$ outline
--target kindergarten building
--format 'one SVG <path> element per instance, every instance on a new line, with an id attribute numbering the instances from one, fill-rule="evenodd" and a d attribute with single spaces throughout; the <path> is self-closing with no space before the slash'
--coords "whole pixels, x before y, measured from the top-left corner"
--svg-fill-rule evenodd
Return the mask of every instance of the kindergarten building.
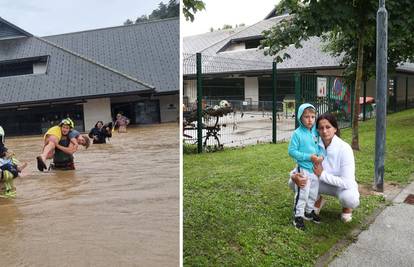
<path id="1" fill-rule="evenodd" d="M 273 56 L 264 56 L 264 50 L 259 49 L 260 42 L 264 37 L 262 32 L 288 18 L 288 14 L 276 16 L 274 10 L 262 20 L 252 25 L 227 30 L 215 31 L 183 38 L 183 51 L 184 55 L 183 72 L 183 100 L 186 105 L 191 105 L 196 101 L 197 91 L 195 53 L 201 53 L 201 60 L 203 95 L 205 99 L 219 100 L 223 99 L 255 105 L 262 101 L 272 101 L 272 68 Z M 340 64 L 342 57 L 335 57 L 323 51 L 324 43 L 320 38 L 312 37 L 302 43 L 303 48 L 295 48 L 292 44 L 282 53 L 288 53 L 290 57 L 277 65 L 277 101 L 291 101 L 295 99 L 295 75 L 334 76 L 342 76 L 345 68 Z M 398 67 L 395 73 L 389 74 L 389 101 L 396 110 L 414 106 L 414 64 L 406 63 Z M 376 98 L 375 80 L 365 81 L 365 88 L 366 96 Z M 364 96 L 362 88 L 359 96 Z"/>
<path id="2" fill-rule="evenodd" d="M 81 131 L 88 131 L 98 120 L 111 121 L 119 111 L 130 119 L 132 124 L 148 124 L 177 121 L 179 114 L 179 18 L 145 22 L 131 25 L 83 31 L 44 37 L 37 37 L 0 17 L 0 124 L 8 135 L 41 134 L 45 132 L 50 126 L 59 122 L 63 118 L 68 116 L 74 120 L 76 128 Z"/>

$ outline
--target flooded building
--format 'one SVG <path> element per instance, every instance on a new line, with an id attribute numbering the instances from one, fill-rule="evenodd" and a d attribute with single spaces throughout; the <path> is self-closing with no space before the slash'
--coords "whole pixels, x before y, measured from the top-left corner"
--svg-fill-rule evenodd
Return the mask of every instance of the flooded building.
<path id="1" fill-rule="evenodd" d="M 83 31 L 43 37 L 37 37 L 0 17 L 0 123 L 9 135 L 38 134 L 44 133 L 50 126 L 57 123 L 63 118 L 69 116 L 75 121 L 76 128 L 81 131 L 88 131 L 98 120 L 111 121 L 118 112 L 130 118 L 132 124 L 147 124 L 176 121 L 179 115 L 179 18 L 145 22 L 131 25 Z"/>

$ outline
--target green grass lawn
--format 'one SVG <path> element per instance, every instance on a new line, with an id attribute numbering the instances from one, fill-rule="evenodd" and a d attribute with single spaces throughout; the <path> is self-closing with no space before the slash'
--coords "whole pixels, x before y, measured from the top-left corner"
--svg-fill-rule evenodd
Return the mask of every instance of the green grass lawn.
<path id="1" fill-rule="evenodd" d="M 328 197 L 328 202 L 321 212 L 322 224 L 318 225 L 306 221 L 307 230 L 303 232 L 295 229 L 291 222 L 293 199 L 293 193 L 287 185 L 289 171 L 295 166 L 287 153 L 288 143 L 260 145 L 237 149 L 230 149 L 219 152 L 199 155 L 184 155 L 184 265 L 189 266 L 312 266 L 319 257 L 326 252 L 339 240 L 345 238 L 352 238 L 350 234 L 351 230 L 362 225 L 363 221 L 371 214 L 375 208 L 384 203 L 383 197 L 373 195 L 361 197 L 360 207 L 355 210 L 353 223 L 343 224 L 340 220 L 341 207 L 336 199 Z M 385 180 L 403 184 L 409 183 L 410 174 L 414 173 L 414 120 L 413 109 L 388 116 L 385 170 Z M 360 123 L 359 136 L 361 151 L 355 152 L 357 180 L 359 184 L 372 184 L 374 171 L 375 131 L 375 120 Z M 342 136 L 349 144 L 351 139 L 351 129 L 342 130 Z"/>

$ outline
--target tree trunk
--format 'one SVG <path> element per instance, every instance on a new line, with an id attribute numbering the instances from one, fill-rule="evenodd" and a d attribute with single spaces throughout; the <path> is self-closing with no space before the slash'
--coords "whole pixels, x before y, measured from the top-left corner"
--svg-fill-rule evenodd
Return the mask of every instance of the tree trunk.
<path id="1" fill-rule="evenodd" d="M 357 59 L 356 78 L 354 92 L 355 90 L 354 97 L 353 109 L 352 130 L 352 145 L 351 145 L 354 150 L 360 150 L 359 147 L 358 123 L 359 117 L 359 101 L 361 88 L 362 84 L 363 70 L 363 45 L 364 47 L 362 34 L 358 34 L 358 54 Z"/>

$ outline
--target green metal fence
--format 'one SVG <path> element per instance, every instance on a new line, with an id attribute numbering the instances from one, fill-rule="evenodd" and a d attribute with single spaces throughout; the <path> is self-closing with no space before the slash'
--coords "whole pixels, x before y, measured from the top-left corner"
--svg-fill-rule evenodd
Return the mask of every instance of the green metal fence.
<path id="1" fill-rule="evenodd" d="M 185 144 L 196 144 L 198 153 L 203 151 L 220 149 L 224 146 L 241 146 L 251 144 L 264 143 L 280 141 L 280 137 L 289 140 L 290 136 L 280 132 L 283 127 L 276 128 L 276 123 L 288 124 L 290 119 L 292 127 L 289 132 L 293 131 L 293 123 L 294 119 L 283 117 L 281 113 L 286 112 L 281 101 L 277 102 L 277 86 L 276 63 L 258 61 L 243 59 L 228 58 L 216 55 L 183 54 L 183 68 L 188 80 L 196 81 L 197 97 L 192 103 L 187 97 L 184 115 L 183 139 Z M 271 79 L 271 84 L 270 95 L 266 96 L 266 100 L 256 100 L 246 96 L 244 77 L 251 77 L 252 70 Z M 230 107 L 223 107 L 223 103 L 228 103 Z M 242 83 L 241 87 L 235 83 Z"/>
<path id="2" fill-rule="evenodd" d="M 353 111 L 353 84 L 347 84 L 344 77 L 338 76 L 331 76 L 303 73 L 277 73 L 276 64 L 271 65 L 267 62 L 253 61 L 242 59 L 227 58 L 215 55 L 184 55 L 183 65 L 186 80 L 194 82 L 193 86 L 196 87 L 197 98 L 188 96 L 186 100 L 186 110 L 184 114 L 184 129 L 183 133 L 184 143 L 195 144 L 199 153 L 210 147 L 237 146 L 264 142 L 268 143 L 290 139 L 291 134 L 297 126 L 296 116 L 298 107 L 303 103 L 312 103 L 316 108 L 319 115 L 328 112 L 336 116 L 340 128 L 352 127 Z M 258 83 L 258 100 L 253 100 L 246 97 L 243 77 L 257 77 Z M 376 113 L 370 106 L 362 103 L 358 112 L 369 117 Z M 220 113 L 221 100 L 226 100 L 232 108 L 232 112 Z M 244 68 L 251 71 L 245 73 Z"/>
<path id="3" fill-rule="evenodd" d="M 353 94 L 352 85 L 347 85 L 343 77 L 335 76 L 324 76 L 312 74 L 295 74 L 296 114 L 299 106 L 304 103 L 310 103 L 316 107 L 318 115 L 328 112 L 334 114 L 337 118 L 339 127 L 342 128 L 351 127 L 352 123 L 353 105 Z"/>

